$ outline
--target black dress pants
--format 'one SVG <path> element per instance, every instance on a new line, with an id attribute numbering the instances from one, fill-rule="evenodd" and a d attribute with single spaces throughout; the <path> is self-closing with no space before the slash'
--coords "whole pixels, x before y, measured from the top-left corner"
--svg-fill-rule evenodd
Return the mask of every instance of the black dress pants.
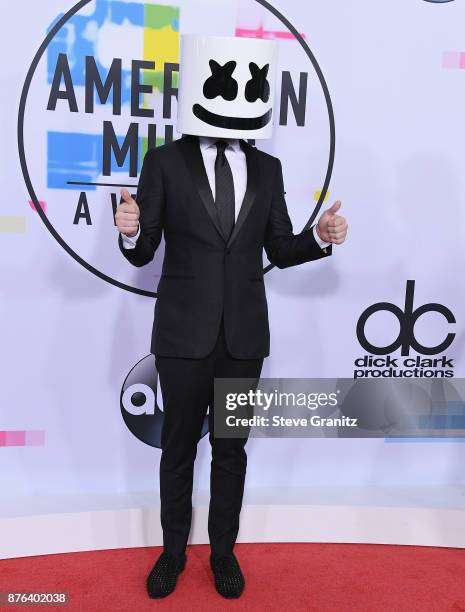
<path id="1" fill-rule="evenodd" d="M 223 555 L 232 553 L 239 527 L 239 516 L 242 504 L 247 460 L 245 449 L 247 438 L 215 438 L 213 434 L 213 394 L 215 378 L 259 378 L 264 358 L 246 360 L 236 359 L 230 356 L 227 350 L 222 322 L 216 344 L 211 354 L 205 358 L 198 359 L 155 356 L 163 399 L 164 419 L 161 437 L 160 485 L 161 521 L 165 552 L 181 556 L 185 551 L 191 526 L 193 477 L 194 463 L 203 422 L 209 407 L 209 438 L 212 452 L 210 482 L 210 497 L 208 529 L 212 555 Z"/>

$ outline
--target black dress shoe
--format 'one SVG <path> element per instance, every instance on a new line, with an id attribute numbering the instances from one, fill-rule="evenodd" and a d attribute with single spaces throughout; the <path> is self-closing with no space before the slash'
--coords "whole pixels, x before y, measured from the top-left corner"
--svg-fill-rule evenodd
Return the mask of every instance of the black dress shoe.
<path id="1" fill-rule="evenodd" d="M 219 594 L 226 598 L 237 598 L 241 595 L 245 585 L 245 580 L 238 562 L 234 554 L 224 556 L 210 556 L 210 562 L 215 580 L 215 587 Z"/>
<path id="2" fill-rule="evenodd" d="M 177 557 L 164 552 L 162 552 L 152 569 L 147 578 L 147 589 L 148 593 L 151 598 L 163 598 L 173 592 L 176 586 L 178 576 L 184 569 L 186 561 L 186 556 Z"/>

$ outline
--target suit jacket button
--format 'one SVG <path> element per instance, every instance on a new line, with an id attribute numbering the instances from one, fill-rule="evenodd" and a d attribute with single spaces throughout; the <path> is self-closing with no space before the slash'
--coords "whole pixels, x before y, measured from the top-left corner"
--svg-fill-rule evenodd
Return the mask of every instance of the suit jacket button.
<path id="1" fill-rule="evenodd" d="M 229 255 L 231 251 L 229 250 L 231 249 L 227 248 L 225 250 L 225 254 L 228 255 Z"/>

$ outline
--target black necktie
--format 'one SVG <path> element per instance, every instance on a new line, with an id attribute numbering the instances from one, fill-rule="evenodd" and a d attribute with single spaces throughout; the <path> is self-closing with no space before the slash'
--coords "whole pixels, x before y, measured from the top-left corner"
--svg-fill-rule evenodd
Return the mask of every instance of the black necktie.
<path id="1" fill-rule="evenodd" d="M 216 141 L 217 153 L 215 164 L 215 201 L 224 235 L 225 239 L 228 240 L 232 232 L 235 221 L 235 203 L 234 186 L 232 172 L 229 164 L 225 155 L 225 150 L 227 146 L 227 142 L 221 141 Z"/>

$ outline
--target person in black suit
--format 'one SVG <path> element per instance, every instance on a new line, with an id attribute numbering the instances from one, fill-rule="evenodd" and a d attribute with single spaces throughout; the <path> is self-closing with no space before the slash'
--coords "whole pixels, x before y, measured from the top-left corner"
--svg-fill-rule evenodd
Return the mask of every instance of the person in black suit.
<path id="1" fill-rule="evenodd" d="M 147 578 L 147 589 L 152 598 L 164 597 L 174 590 L 177 577 L 184 567 L 192 510 L 191 500 L 194 462 L 203 421 L 209 407 L 210 441 L 212 450 L 211 491 L 208 526 L 211 548 L 211 564 L 218 592 L 225 597 L 239 597 L 246 583 L 233 550 L 238 532 L 246 469 L 245 439 L 215 438 L 213 434 L 213 384 L 215 378 L 259 378 L 264 357 L 269 356 L 270 338 L 262 256 L 264 249 L 270 262 L 281 269 L 331 256 L 333 244 L 341 244 L 346 238 L 347 223 L 337 212 L 341 204 L 337 202 L 322 215 L 317 225 L 294 235 L 285 200 L 281 163 L 278 158 L 257 149 L 244 140 L 207 138 L 185 135 L 180 139 L 148 151 L 144 159 L 135 201 L 125 189 L 116 214 L 119 248 L 126 259 L 135 266 L 144 266 L 152 260 L 164 233 L 165 253 L 157 295 L 150 351 L 155 355 L 164 404 L 160 477 L 161 520 L 165 548 Z"/>

